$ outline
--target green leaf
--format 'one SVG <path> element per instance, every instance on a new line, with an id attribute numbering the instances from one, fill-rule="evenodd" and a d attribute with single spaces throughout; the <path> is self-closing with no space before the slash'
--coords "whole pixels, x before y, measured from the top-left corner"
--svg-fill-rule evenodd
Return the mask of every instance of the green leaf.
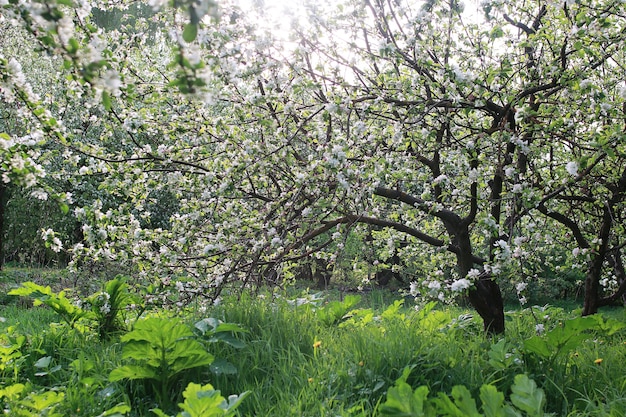
<path id="1" fill-rule="evenodd" d="M 601 316 L 597 315 L 598 321 L 598 325 L 599 329 L 606 333 L 609 336 L 614 334 L 618 331 L 626 327 L 626 323 L 625 322 L 610 318 L 605 321 Z"/>
<path id="2" fill-rule="evenodd" d="M 454 386 L 451 394 L 455 404 L 461 412 L 463 416 L 470 417 L 481 417 L 481 416 L 476 407 L 476 404 L 469 391 L 465 386 L 459 386 Z"/>
<path id="3" fill-rule="evenodd" d="M 189 43 L 194 41 L 197 35 L 198 29 L 198 24 L 189 23 L 187 24 L 186 24 L 182 35 L 184 40 Z"/>
<path id="4" fill-rule="evenodd" d="M 482 403 L 482 410 L 486 417 L 505 417 L 504 404 L 504 394 L 498 391 L 497 388 L 492 385 L 484 384 L 480 389 L 480 399 Z"/>
<path id="5" fill-rule="evenodd" d="M 520 374 L 515 377 L 513 386 L 511 387 L 512 393 L 510 398 L 512 403 L 518 408 L 526 413 L 531 417 L 539 417 L 543 416 L 543 408 L 545 401 L 545 396 L 543 390 L 537 387 L 536 383 L 527 376 L 523 374 Z"/>
<path id="6" fill-rule="evenodd" d="M 24 384 L 19 383 L 11 385 L 4 388 L 0 389 L 0 399 L 4 397 L 8 398 L 9 401 L 14 401 L 23 393 L 26 388 Z"/>
<path id="7" fill-rule="evenodd" d="M 529 353 L 534 353 L 544 358 L 549 358 L 553 351 L 552 347 L 548 344 L 544 338 L 539 336 L 534 336 L 524 341 L 524 346 L 525 350 Z"/>
<path id="8" fill-rule="evenodd" d="M 184 402 L 178 405 L 184 411 L 178 414 L 179 417 L 200 417 L 229 416 L 233 415 L 234 411 L 249 394 L 247 391 L 239 395 L 231 395 L 227 400 L 222 396 L 219 390 L 214 390 L 213 386 L 209 384 L 202 386 L 195 383 L 190 383 L 183 393 Z M 152 409 L 151 411 L 160 417 L 169 417 L 159 409 Z"/>
<path id="9" fill-rule="evenodd" d="M 27 403 L 29 407 L 39 412 L 48 411 L 45 413 L 41 413 L 37 415 L 51 415 L 50 410 L 54 408 L 58 404 L 62 402 L 65 394 L 63 392 L 51 391 L 46 391 L 41 393 L 33 393 L 29 394 L 27 398 L 23 402 Z"/>
<path id="10" fill-rule="evenodd" d="M 159 375 L 157 374 L 156 370 L 149 367 L 142 366 L 138 365 L 127 365 L 114 369 L 109 375 L 109 381 L 113 382 L 125 379 L 133 380 L 138 379 L 158 379 Z"/>
<path id="11" fill-rule="evenodd" d="M 110 94 L 106 91 L 103 91 L 102 94 L 102 102 L 104 107 L 107 111 L 111 110 L 112 105 L 111 100 Z"/>
<path id="12" fill-rule="evenodd" d="M 424 409 L 429 390 L 427 386 L 420 386 L 414 392 L 408 384 L 404 383 L 397 386 L 393 387 L 388 390 L 386 402 L 381 405 L 380 411 L 382 415 L 401 417 L 418 417 L 426 415 Z"/>
<path id="13" fill-rule="evenodd" d="M 173 373 L 177 373 L 185 370 L 192 369 L 198 367 L 207 366 L 213 363 L 214 359 L 213 355 L 205 351 L 195 353 L 184 356 L 180 355 L 171 361 L 168 360 L 170 368 Z"/>
<path id="14" fill-rule="evenodd" d="M 380 410 L 381 414 L 389 416 L 404 417 L 415 417 L 426 416 L 425 411 L 429 390 L 427 386 L 421 386 L 413 391 L 410 385 L 406 382 L 413 367 L 405 367 L 401 376 L 396 380 L 395 385 L 388 390 L 387 395 L 386 402 L 380 406 Z"/>
<path id="15" fill-rule="evenodd" d="M 126 415 L 131 412 L 131 408 L 130 406 L 123 403 L 121 403 L 105 411 L 101 414 L 96 417 L 121 417 Z"/>
<path id="16" fill-rule="evenodd" d="M 166 414 L 161 410 L 157 408 L 153 409 L 150 409 L 150 411 L 157 415 L 159 417 L 172 417 L 167 414 Z"/>
<path id="17" fill-rule="evenodd" d="M 360 301 L 361 297 L 358 295 L 347 295 L 343 301 L 332 301 L 323 307 L 317 310 L 317 316 L 322 323 L 329 326 L 337 323 L 344 319 L 349 310 Z"/>
<path id="18" fill-rule="evenodd" d="M 489 364 L 498 370 L 502 370 L 508 368 L 511 364 L 514 358 L 513 356 L 508 353 L 509 346 L 504 338 L 498 342 L 492 345 L 488 353 L 489 357 Z"/>
<path id="19" fill-rule="evenodd" d="M 215 342 L 220 341 L 225 343 L 237 349 L 240 349 L 246 347 L 246 343 L 238 339 L 233 335 L 229 333 L 217 333 L 207 341 L 211 342 Z"/>
<path id="20" fill-rule="evenodd" d="M 400 313 L 402 309 L 404 302 L 403 298 L 402 300 L 397 300 L 384 311 L 381 314 L 381 318 L 386 319 L 392 320 L 399 319 L 403 320 L 405 317 L 405 315 Z"/>
<path id="21" fill-rule="evenodd" d="M 223 406 L 226 405 L 226 411 L 231 412 L 240 405 L 243 400 L 251 393 L 250 391 L 246 391 L 238 395 L 230 395 L 227 400 L 226 404 L 223 404 Z"/>
<path id="22" fill-rule="evenodd" d="M 52 357 L 50 356 L 45 356 L 36 361 L 33 365 L 34 367 L 39 368 L 47 368 L 49 367 L 52 360 Z"/>
<path id="23" fill-rule="evenodd" d="M 210 365 L 210 369 L 214 374 L 219 375 L 234 375 L 238 373 L 238 368 L 230 362 L 221 358 L 214 361 Z"/>
<path id="24" fill-rule="evenodd" d="M 133 331 L 129 332 L 121 338 L 122 342 L 128 342 L 132 341 L 145 342 L 159 350 L 171 350 L 180 340 L 194 336 L 193 332 L 186 326 L 175 319 L 170 319 L 153 317 L 137 322 Z M 133 357 L 123 354 L 123 358 Z"/>
<path id="25" fill-rule="evenodd" d="M 74 38 L 73 37 L 69 39 L 68 43 L 68 47 L 67 49 L 69 54 L 72 55 L 76 53 L 80 47 L 78 41 Z"/>

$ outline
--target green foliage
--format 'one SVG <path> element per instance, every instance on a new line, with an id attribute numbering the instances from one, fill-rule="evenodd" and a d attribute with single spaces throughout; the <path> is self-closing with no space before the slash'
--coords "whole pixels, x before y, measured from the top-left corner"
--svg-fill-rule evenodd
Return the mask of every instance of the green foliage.
<path id="1" fill-rule="evenodd" d="M 591 315 L 593 316 L 580 317 L 564 321 L 551 330 L 540 336 L 534 336 L 524 341 L 524 347 L 527 353 L 535 354 L 543 358 L 553 361 L 560 357 L 564 357 L 576 349 L 581 346 L 582 342 L 595 336 L 599 332 L 607 335 L 611 335 L 624 328 L 626 323 L 612 319 L 605 319 L 600 315 Z"/>
<path id="2" fill-rule="evenodd" d="M 131 407 L 125 404 L 119 404 L 105 411 L 97 416 L 98 417 L 121 417 L 125 416 L 131 411 Z"/>
<path id="3" fill-rule="evenodd" d="M 44 287 L 33 282 L 24 282 L 20 287 L 10 291 L 8 295 L 24 296 L 32 298 L 36 306 L 43 304 L 51 308 L 68 324 L 74 329 L 76 322 L 82 318 L 92 318 L 93 314 L 80 308 L 69 300 L 65 295 L 65 290 L 58 293 L 54 293 L 49 286 Z"/>
<path id="4" fill-rule="evenodd" d="M 544 391 L 537 387 L 536 383 L 525 375 L 517 375 L 513 386 L 511 387 L 512 393 L 510 397 L 513 404 L 522 411 L 528 414 L 527 415 L 532 417 L 536 416 L 538 417 L 543 415 L 543 410 L 545 403 Z"/>
<path id="5" fill-rule="evenodd" d="M 226 297 L 220 305 L 211 309 L 207 318 L 197 319 L 198 312 L 190 312 L 194 324 L 186 327 L 184 319 L 141 319 L 123 341 L 100 339 L 92 326 L 90 335 L 70 330 L 68 325 L 49 324 L 58 319 L 50 309 L 21 309 L 14 305 L 0 307 L 0 354 L 0 386 L 3 391 L 0 407 L 37 415 L 25 402 L 47 392 L 63 393 L 63 399 L 40 414 L 134 417 L 153 415 L 225 415 L 229 394 L 244 393 L 230 400 L 231 405 L 239 397 L 234 415 L 245 415 L 373 417 L 384 415 L 519 417 L 538 415 L 569 415 L 576 417 L 623 415 L 625 404 L 623 309 L 612 310 L 612 319 L 594 317 L 567 324 L 578 313 L 552 307 L 534 308 L 548 331 L 541 338 L 557 328 L 576 329 L 589 336 L 570 350 L 568 339 L 558 338 L 559 353 L 546 356 L 528 350 L 524 343 L 536 335 L 535 320 L 528 310 L 507 312 L 509 334 L 500 340 L 485 339 L 479 322 L 465 310 L 432 303 L 418 309 L 405 307 L 401 298 L 384 305 L 364 292 L 357 309 L 355 305 L 338 325 L 328 326 L 316 316 L 322 295 L 327 301 L 341 296 L 332 292 L 320 295 L 292 297 L 275 292 L 265 299 L 244 292 L 240 298 Z M 203 361 L 190 358 L 175 359 L 197 349 L 203 357 L 207 351 L 217 359 L 201 367 L 187 367 Z M 160 376 L 164 367 L 169 375 L 168 393 L 162 394 Z M 115 372 L 129 372 L 128 377 L 110 381 Z"/>
<path id="6" fill-rule="evenodd" d="M 421 386 L 414 390 L 411 387 L 406 381 L 413 368 L 407 366 L 403 371 L 401 377 L 397 379 L 394 386 L 390 388 L 387 393 L 386 402 L 381 405 L 379 410 L 383 415 L 412 417 L 413 416 L 427 416 L 424 409 L 428 407 L 428 396 L 429 390 L 427 386 Z"/>
<path id="7" fill-rule="evenodd" d="M 236 337 L 236 334 L 247 333 L 247 330 L 234 323 L 225 323 L 218 319 L 210 317 L 200 320 L 194 324 L 195 329 L 199 331 L 201 335 L 200 340 L 206 344 L 211 344 L 221 342 L 236 349 L 242 349 L 246 347 L 246 343 L 240 339 Z M 217 375 L 224 374 L 232 375 L 237 373 L 237 369 L 235 365 L 228 361 L 222 358 L 218 358 L 210 364 L 210 368 L 213 373 Z"/>
<path id="8" fill-rule="evenodd" d="M 191 369 L 210 365 L 214 360 L 214 356 L 206 351 L 203 345 L 193 338 L 194 334 L 190 328 L 175 319 L 153 317 L 136 322 L 134 330 L 124 335 L 121 339 L 125 343 L 122 353 L 122 359 L 131 359 L 133 363 L 119 367 L 111 372 L 109 376 L 110 381 L 129 380 L 148 380 L 156 388 L 157 400 L 162 407 L 169 405 L 173 394 L 172 389 L 179 375 L 183 372 Z"/>
<path id="9" fill-rule="evenodd" d="M 22 283 L 20 287 L 10 291 L 8 295 L 23 296 L 33 299 L 35 305 L 43 304 L 52 308 L 70 327 L 75 328 L 80 320 L 95 321 L 100 338 L 107 339 L 117 332 L 122 331 L 125 327 L 123 314 L 126 308 L 132 301 L 136 301 L 130 293 L 124 277 L 119 276 L 105 283 L 103 290 L 95 293 L 88 297 L 83 301 L 73 301 L 67 298 L 64 290 L 56 293 L 48 286 L 43 286 L 30 281 Z"/>
<path id="10" fill-rule="evenodd" d="M 38 417 L 42 416 L 53 417 L 62 417 L 65 415 L 57 410 L 64 398 L 65 393 L 54 390 L 50 390 L 39 392 L 31 391 L 28 386 L 18 383 L 0 389 L 0 404 L 4 404 L 5 413 L 17 417 Z"/>
<path id="11" fill-rule="evenodd" d="M 128 290 L 128 285 L 122 275 L 115 278 L 105 283 L 103 291 L 93 294 L 86 299 L 86 304 L 90 306 L 94 317 L 98 324 L 98 333 L 102 339 L 110 338 L 113 334 L 124 329 L 125 325 L 122 314 L 127 306 L 133 301 L 133 298 Z"/>
<path id="12" fill-rule="evenodd" d="M 537 387 L 536 383 L 523 374 L 516 375 L 511 389 L 510 401 L 505 403 L 505 395 L 492 385 L 485 384 L 480 387 L 479 397 L 481 405 L 482 413 L 478 411 L 477 404 L 470 391 L 465 386 L 459 385 L 453 387 L 450 395 L 440 392 L 435 398 L 428 398 L 429 390 L 427 386 L 421 386 L 413 390 L 407 381 L 412 368 L 406 367 L 402 375 L 388 391 L 386 401 L 380 405 L 379 411 L 383 415 L 401 417 L 511 417 L 525 415 L 529 417 L 542 417 L 546 415 L 544 411 L 545 401 L 544 391 Z"/>
<path id="13" fill-rule="evenodd" d="M 11 381 L 15 383 L 18 381 L 18 376 L 21 365 L 26 359 L 22 351 L 26 343 L 26 337 L 16 332 L 14 327 L 9 327 L 5 333 L 0 334 L 0 376 L 3 381 Z"/>
<path id="14" fill-rule="evenodd" d="M 193 23 L 188 23 L 187 25 L 186 23 L 183 33 L 183 38 L 186 42 L 190 42 L 194 41 L 197 35 L 198 29 L 198 25 Z"/>
<path id="15" fill-rule="evenodd" d="M 249 392 L 245 392 L 239 395 L 232 395 L 227 398 L 222 397 L 219 390 L 215 390 L 211 384 L 207 384 L 202 386 L 191 382 L 183 392 L 184 402 L 178 405 L 183 411 L 177 414 L 176 417 L 207 417 L 230 416 L 234 415 L 236 409 L 240 404 L 249 394 Z M 162 410 L 158 409 L 151 410 L 159 417 L 169 417 Z"/>
<path id="16" fill-rule="evenodd" d="M 346 295 L 344 301 L 331 301 L 327 304 L 317 310 L 316 314 L 321 323 L 327 326 L 331 326 L 337 324 L 346 318 L 346 314 L 350 311 L 350 309 L 360 302 L 361 298 L 359 295 Z"/>

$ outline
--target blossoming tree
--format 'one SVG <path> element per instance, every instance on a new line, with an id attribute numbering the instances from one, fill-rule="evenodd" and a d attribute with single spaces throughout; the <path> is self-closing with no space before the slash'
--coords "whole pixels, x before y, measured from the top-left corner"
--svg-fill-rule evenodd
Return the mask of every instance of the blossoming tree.
<path id="1" fill-rule="evenodd" d="M 600 258 L 590 257 L 590 268 L 621 262 L 620 226 L 615 217 L 623 208 L 623 180 L 604 168 L 623 166 L 623 79 L 624 3 L 610 0 L 574 4 L 548 1 L 538 3 L 484 2 L 482 16 L 468 15 L 458 1 L 394 2 L 375 0 L 311 6 L 312 16 L 287 43 L 253 25 L 242 10 L 226 2 L 219 3 L 219 21 L 211 1 L 152 1 L 152 11 L 130 9 L 114 28 L 99 23 L 87 1 L 11 2 L 2 9 L 12 21 L 25 28 L 46 52 L 63 58 L 63 74 L 58 87 L 83 105 L 76 110 L 70 129 L 37 97 L 19 96 L 25 89 L 17 82 L 6 83 L 7 94 L 20 97 L 39 131 L 65 149 L 63 159 L 75 181 L 88 174 L 102 177 L 100 197 L 75 210 L 85 239 L 70 249 L 75 256 L 108 259 L 133 266 L 142 278 L 176 292 L 178 303 L 195 294 L 215 300 L 226 285 L 235 281 L 261 284 L 278 282 L 283 267 L 332 246 L 340 249 L 347 232 L 362 223 L 389 230 L 390 248 L 401 235 L 411 236 L 404 251 L 418 253 L 432 265 L 432 272 L 412 285 L 412 292 L 443 298 L 449 293 L 466 293 L 490 333 L 504 332 L 504 315 L 499 280 L 525 281 L 528 268 L 512 278 L 503 273 L 513 264 L 530 262 L 535 254 L 531 248 L 548 244 L 546 226 L 563 235 L 569 229 L 581 250 L 593 249 L 592 239 L 572 224 L 598 219 L 602 243 L 605 220 L 611 217 L 608 245 L 599 247 Z M 589 200 L 577 191 L 601 181 L 605 189 Z M 98 4 L 101 11 L 126 9 L 125 1 Z M 13 81 L 6 58 L 0 76 Z M 586 204 L 597 206 L 598 213 L 589 213 Z M 587 274 L 597 281 L 603 274 Z"/>
<path id="2" fill-rule="evenodd" d="M 348 222 L 357 221 L 383 224 L 455 255 L 456 275 L 448 279 L 449 290 L 468 290 L 470 300 L 484 320 L 486 331 L 501 332 L 504 328 L 501 297 L 496 278 L 513 264 L 530 262 L 536 253 L 531 250 L 561 232 L 551 219 L 570 230 L 582 249 L 592 246 L 582 236 L 576 222 L 590 223 L 583 203 L 604 207 L 595 214 L 599 248 L 588 262 L 586 312 L 594 312 L 600 279 L 607 258 L 620 277 L 621 227 L 614 227 L 624 196 L 622 171 L 606 167 L 623 165 L 624 115 L 623 52 L 621 47 L 625 34 L 623 3 L 610 1 L 586 4 L 547 2 L 537 5 L 502 2 L 483 2 L 484 21 L 464 13 L 458 1 L 400 5 L 379 1 L 348 3 L 330 18 L 318 18 L 312 32 L 302 33 L 301 61 L 293 69 L 317 84 L 319 102 L 326 105 L 329 137 L 332 131 L 349 149 L 343 172 L 351 188 L 360 190 L 350 201 L 363 201 L 363 190 L 376 196 L 365 209 L 343 218 Z M 441 270 L 437 268 L 421 283 L 426 293 L 443 289 Z M 595 196 L 583 198 L 570 191 L 583 181 Z M 521 283 L 533 274 L 523 270 L 513 279 Z M 622 289 L 603 300 L 604 304 L 622 293 Z M 534 220 L 539 211 L 548 219 Z M 558 206 L 569 214 L 548 209 Z M 537 231 L 540 224 L 553 230 Z"/>

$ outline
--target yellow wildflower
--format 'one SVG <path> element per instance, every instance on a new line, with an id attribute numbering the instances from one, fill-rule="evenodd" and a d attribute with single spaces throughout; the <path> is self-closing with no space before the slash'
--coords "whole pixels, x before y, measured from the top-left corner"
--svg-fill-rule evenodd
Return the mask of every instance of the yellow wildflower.
<path id="1" fill-rule="evenodd" d="M 321 341 L 315 341 L 313 345 L 313 348 L 316 349 L 320 347 L 322 343 Z"/>
<path id="2" fill-rule="evenodd" d="M 602 363 L 603 361 L 602 357 L 597 359 L 593 362 L 598 365 Z"/>

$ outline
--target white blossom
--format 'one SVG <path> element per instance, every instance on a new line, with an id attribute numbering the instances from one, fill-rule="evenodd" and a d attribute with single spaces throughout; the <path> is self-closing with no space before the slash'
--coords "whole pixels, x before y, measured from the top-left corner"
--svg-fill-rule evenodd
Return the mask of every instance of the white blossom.
<path id="1" fill-rule="evenodd" d="M 579 166 L 577 162 L 575 161 L 571 161 L 566 164 L 566 169 L 569 174 L 573 176 L 576 176 L 578 173 Z"/>
<path id="2" fill-rule="evenodd" d="M 448 179 L 447 175 L 443 174 L 441 174 L 433 180 L 433 184 L 436 185 L 438 185 L 444 182 Z"/>
<path id="3" fill-rule="evenodd" d="M 480 272 L 478 269 L 474 268 L 473 268 L 469 270 L 467 274 L 467 278 L 471 280 L 475 280 L 479 278 L 480 274 Z"/>
<path id="4" fill-rule="evenodd" d="M 153 11 L 159 11 L 163 6 L 167 5 L 168 1 L 169 0 L 149 0 L 148 3 L 148 5 L 152 7 Z"/>
<path id="5" fill-rule="evenodd" d="M 455 281 L 451 284 L 451 290 L 454 292 L 460 292 L 464 290 L 469 288 L 471 286 L 471 282 L 467 279 L 463 278 L 460 279 Z"/>
<path id="6" fill-rule="evenodd" d="M 102 80 L 105 90 L 109 92 L 111 95 L 116 97 L 121 95 L 120 87 L 122 86 L 121 80 L 118 72 L 112 69 L 110 69 L 103 75 Z"/>

